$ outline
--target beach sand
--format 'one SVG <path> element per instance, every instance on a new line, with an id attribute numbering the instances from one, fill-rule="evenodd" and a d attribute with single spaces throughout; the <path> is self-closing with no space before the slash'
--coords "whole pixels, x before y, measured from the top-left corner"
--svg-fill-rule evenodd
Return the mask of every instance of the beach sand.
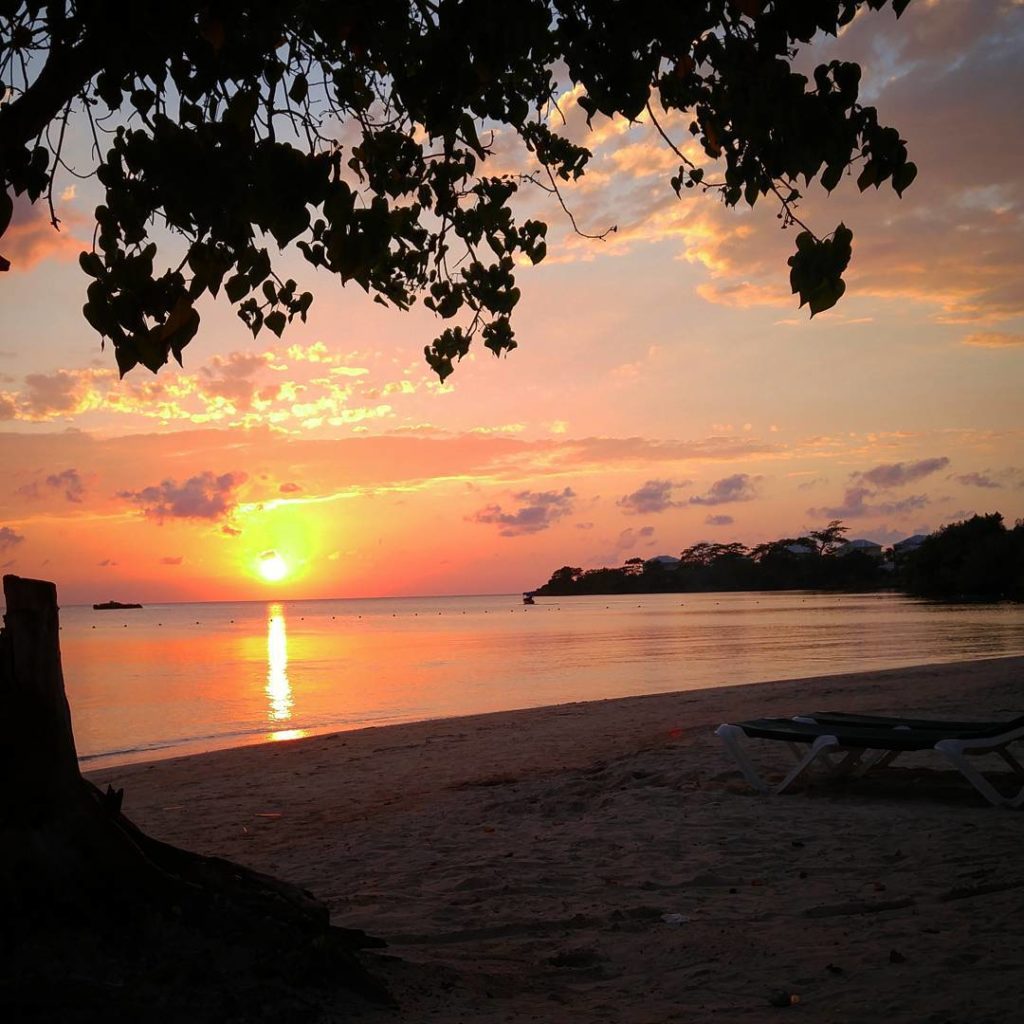
<path id="1" fill-rule="evenodd" d="M 158 839 L 232 859 L 301 884 L 330 906 L 334 922 L 387 938 L 389 949 L 363 958 L 392 988 L 401 1009 L 358 1008 L 360 1021 L 559 1022 L 769 1021 L 1006 1022 L 1019 1020 L 1024 980 L 1024 813 L 992 808 L 931 755 L 858 782 L 769 798 L 750 791 L 712 733 L 719 722 L 826 709 L 987 718 L 1024 711 L 1024 657 L 595 702 L 363 730 L 94 772 L 93 781 L 125 788 L 125 812 Z M 764 745 L 764 763 L 784 764 L 783 751 Z M 323 1020 L 351 1018 L 341 1002 Z"/>

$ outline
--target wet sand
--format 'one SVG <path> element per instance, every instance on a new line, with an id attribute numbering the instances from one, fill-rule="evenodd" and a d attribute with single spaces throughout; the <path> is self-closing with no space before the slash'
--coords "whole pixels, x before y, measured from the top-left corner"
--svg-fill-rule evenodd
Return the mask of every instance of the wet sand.
<path id="1" fill-rule="evenodd" d="M 390 948 L 364 957 L 398 997 L 400 1010 L 357 1008 L 359 1020 L 482 1022 L 777 1021 L 780 1014 L 816 1022 L 1007 1022 L 1017 1020 L 1024 983 L 1024 812 L 991 808 L 958 776 L 928 754 L 855 782 L 779 797 L 758 796 L 745 783 L 712 733 L 719 722 L 826 709 L 987 719 L 1024 712 L 1024 657 L 604 701 L 378 728 L 97 771 L 92 780 L 125 788 L 125 812 L 158 839 L 232 859 L 303 885 L 328 904 L 336 922 L 387 938 Z M 340 1004 L 322 1010 L 323 1020 L 350 1020 L 354 1011 Z M 784 765 L 784 752 L 764 744 L 760 763 Z"/>

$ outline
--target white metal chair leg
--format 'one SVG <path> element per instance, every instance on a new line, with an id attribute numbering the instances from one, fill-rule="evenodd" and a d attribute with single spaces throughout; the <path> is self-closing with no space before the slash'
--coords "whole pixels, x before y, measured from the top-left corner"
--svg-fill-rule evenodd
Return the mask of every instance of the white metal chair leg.
<path id="1" fill-rule="evenodd" d="M 875 761 L 870 758 L 863 759 L 869 751 L 862 750 L 858 751 L 848 751 L 838 763 L 833 753 L 824 750 L 820 753 L 818 759 L 825 767 L 830 776 L 840 777 L 849 775 L 858 776 L 863 774 L 874 766 Z M 786 743 L 795 760 L 800 761 L 805 755 L 806 745 L 794 743 Z M 814 725 L 818 724 L 815 719 L 805 716 L 793 716 L 793 721 L 797 723 Z"/>
<path id="2" fill-rule="evenodd" d="M 888 766 L 900 755 L 901 751 L 889 751 L 878 749 L 857 749 L 857 761 L 842 773 L 858 778 L 862 777 L 875 768 Z"/>
<path id="3" fill-rule="evenodd" d="M 1018 776 L 1024 777 L 1024 766 L 1005 748 L 1000 748 L 997 752 L 1002 759 L 1011 769 Z"/>
<path id="4" fill-rule="evenodd" d="M 842 778 L 859 775 L 864 769 L 862 765 L 866 751 L 860 749 L 846 750 L 839 762 L 831 762 L 830 776 L 836 778 Z"/>
<path id="5" fill-rule="evenodd" d="M 936 743 L 934 749 L 945 757 L 975 788 L 980 794 L 994 806 L 1019 806 L 1019 802 L 1024 794 L 1024 788 L 1014 797 L 1006 799 L 971 763 L 965 753 L 965 745 L 963 741 L 952 739 L 945 739 Z"/>
<path id="6" fill-rule="evenodd" d="M 822 749 L 819 753 L 815 763 L 821 765 L 829 776 L 843 772 L 843 766 L 849 755 L 845 754 L 843 760 L 837 762 L 836 757 L 831 751 Z M 789 743 L 785 744 L 795 763 L 799 764 L 805 759 L 808 749 L 808 744 Z"/>
<path id="7" fill-rule="evenodd" d="M 781 793 L 793 786 L 813 767 L 816 762 L 838 747 L 838 740 L 832 736 L 821 736 L 815 739 L 807 752 L 785 777 L 781 782 L 774 786 L 764 780 L 748 757 L 743 745 L 745 734 L 740 727 L 723 723 L 716 730 L 716 735 L 722 739 L 723 743 L 736 762 L 747 781 L 757 790 L 766 793 Z"/>
<path id="8" fill-rule="evenodd" d="M 892 765 L 903 752 L 901 751 L 878 751 L 879 756 L 871 767 L 887 767 Z"/>

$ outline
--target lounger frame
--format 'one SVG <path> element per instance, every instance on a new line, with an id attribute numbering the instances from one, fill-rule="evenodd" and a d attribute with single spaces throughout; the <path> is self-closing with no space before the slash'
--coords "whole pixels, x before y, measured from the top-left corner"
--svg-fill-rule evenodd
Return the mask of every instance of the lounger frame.
<path id="1" fill-rule="evenodd" d="M 862 775 L 873 769 L 890 766 L 902 753 L 927 749 L 934 751 L 960 772 L 991 805 L 1018 808 L 1024 806 L 1024 766 L 1006 749 L 1013 743 L 1024 738 L 1024 726 L 1018 726 L 998 735 L 956 736 L 934 736 L 935 742 L 910 748 L 899 743 L 900 735 L 913 731 L 900 726 L 885 727 L 856 735 L 830 724 L 819 723 L 808 717 L 792 719 L 795 728 L 793 735 L 785 739 L 785 722 L 778 723 L 779 736 L 767 738 L 783 742 L 797 762 L 779 783 L 772 784 L 764 779 L 744 749 L 750 737 L 743 724 L 721 724 L 715 731 L 748 782 L 760 792 L 778 794 L 790 791 L 817 774 L 833 779 Z M 1014 794 L 1004 795 L 970 762 L 972 757 L 995 753 L 1007 764 L 1019 788 Z M 756 723 L 745 723 L 748 728 L 756 728 Z"/>

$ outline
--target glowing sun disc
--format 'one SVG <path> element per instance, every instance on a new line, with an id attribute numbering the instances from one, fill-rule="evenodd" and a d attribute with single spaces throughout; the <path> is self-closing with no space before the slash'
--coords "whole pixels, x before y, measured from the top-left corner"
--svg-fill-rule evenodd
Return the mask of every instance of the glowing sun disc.
<path id="1" fill-rule="evenodd" d="M 281 556 L 275 552 L 269 552 L 260 557 L 258 567 L 260 574 L 266 581 L 273 582 L 279 581 L 287 575 L 288 569 L 287 564 Z"/>

